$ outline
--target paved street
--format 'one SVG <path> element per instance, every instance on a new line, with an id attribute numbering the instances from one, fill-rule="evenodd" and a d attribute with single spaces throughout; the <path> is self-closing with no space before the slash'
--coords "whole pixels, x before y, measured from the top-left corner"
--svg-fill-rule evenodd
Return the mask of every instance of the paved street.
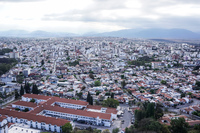
<path id="1" fill-rule="evenodd" d="M 90 127 L 101 130 L 109 129 L 111 133 L 113 129 L 117 128 L 121 129 L 125 129 L 125 128 L 130 126 L 131 124 L 132 115 L 129 111 L 128 113 L 128 107 L 130 107 L 126 104 L 120 104 L 120 108 L 121 106 L 124 111 L 124 115 L 118 119 L 116 121 L 115 119 L 111 127 L 97 126 L 90 125 L 84 124 L 82 124 L 75 122 L 74 123 L 76 126 L 77 127 L 84 129 L 88 127 Z M 123 121 L 124 119 L 124 123 L 121 123 L 121 121 Z"/>

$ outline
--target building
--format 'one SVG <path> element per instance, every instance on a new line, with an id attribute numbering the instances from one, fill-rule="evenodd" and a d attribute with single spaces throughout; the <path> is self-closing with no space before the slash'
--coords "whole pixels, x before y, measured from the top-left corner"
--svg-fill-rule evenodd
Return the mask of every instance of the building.
<path id="1" fill-rule="evenodd" d="M 8 133 L 8 121 L 6 116 L 2 115 L 0 117 L 0 133 Z"/>
<path id="2" fill-rule="evenodd" d="M 99 106 L 90 106 L 89 107 L 88 102 L 63 98 L 47 96 L 32 94 L 26 94 L 22 96 L 22 101 L 13 104 L 14 106 L 12 107 L 25 108 L 23 107 L 30 108 L 30 109 L 29 113 L 34 114 L 44 115 L 54 117 L 71 120 L 81 120 L 87 122 L 85 123 L 90 123 L 94 125 L 101 125 L 105 126 L 110 127 L 113 119 L 117 119 L 117 110 L 113 108 L 106 108 Z M 35 100 L 38 105 L 38 106 L 32 109 L 32 105 L 27 105 L 26 102 L 28 102 L 32 99 L 36 99 Z"/>
<path id="3" fill-rule="evenodd" d="M 7 117 L 4 117 L 2 123 L 3 121 L 3 127 L 6 126 L 6 121 L 8 121 L 10 123 L 19 123 L 24 124 L 30 126 L 30 128 L 33 128 L 43 130 L 54 132 L 61 132 L 61 127 L 65 124 L 69 122 L 71 122 L 70 121 L 63 119 L 56 118 L 39 115 L 28 113 L 18 111 L 10 110 L 0 109 L 0 113 L 1 115 L 5 115 Z M 8 129 L 6 128 L 5 128 L 6 130 Z"/>

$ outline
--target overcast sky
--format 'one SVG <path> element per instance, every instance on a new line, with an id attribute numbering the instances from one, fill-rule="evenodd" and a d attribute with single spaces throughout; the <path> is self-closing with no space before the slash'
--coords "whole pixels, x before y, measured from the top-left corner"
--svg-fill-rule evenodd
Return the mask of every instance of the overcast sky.
<path id="1" fill-rule="evenodd" d="M 38 30 L 42 30 L 54 32 L 69 32 L 76 33 L 95 32 L 99 32 L 112 31 L 124 29 L 147 28 L 181 28 L 199 32 L 200 30 L 200 0 L 0 0 L 0 29 L 1 31 L 18 29 L 31 31 Z"/>

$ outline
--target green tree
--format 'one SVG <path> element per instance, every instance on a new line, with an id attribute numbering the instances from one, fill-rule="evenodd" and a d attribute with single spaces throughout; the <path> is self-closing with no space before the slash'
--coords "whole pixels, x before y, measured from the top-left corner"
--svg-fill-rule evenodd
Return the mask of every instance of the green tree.
<path id="1" fill-rule="evenodd" d="M 18 99 L 20 95 L 19 94 L 17 90 L 15 90 L 15 99 Z"/>
<path id="2" fill-rule="evenodd" d="M 41 61 L 41 66 L 45 65 L 44 64 L 44 60 Z"/>
<path id="3" fill-rule="evenodd" d="M 114 98 L 114 93 L 111 93 L 111 98 L 115 99 Z"/>
<path id="4" fill-rule="evenodd" d="M 162 126 L 159 122 L 154 120 L 155 119 L 149 118 L 145 118 L 141 120 L 138 124 L 138 129 L 141 131 L 154 131 L 158 132 L 161 131 Z"/>
<path id="5" fill-rule="evenodd" d="M 62 126 L 62 132 L 65 133 L 71 133 L 72 129 L 72 125 L 70 123 L 66 123 L 66 124 Z"/>
<path id="6" fill-rule="evenodd" d="M 21 84 L 20 93 L 21 96 L 24 95 L 24 89 L 22 85 Z"/>
<path id="7" fill-rule="evenodd" d="M 91 72 L 89 75 L 90 78 L 94 80 L 94 76 Z"/>
<path id="8" fill-rule="evenodd" d="M 35 101 L 35 99 L 31 99 L 30 102 L 34 103 Z"/>
<path id="9" fill-rule="evenodd" d="M 154 103 L 150 103 L 147 105 L 146 116 L 147 117 L 154 117 L 154 112 L 155 112 L 154 108 L 155 104 Z"/>
<path id="10" fill-rule="evenodd" d="M 101 82 L 98 80 L 94 82 L 94 86 L 101 86 Z"/>
<path id="11" fill-rule="evenodd" d="M 116 100 L 111 98 L 107 98 L 109 99 L 103 101 L 103 106 L 115 108 L 117 108 L 118 105 L 119 107 L 119 102 Z"/>
<path id="12" fill-rule="evenodd" d="M 142 110 L 135 110 L 135 120 L 138 121 L 143 120 L 141 119 L 145 118 L 146 114 L 146 112 Z"/>
<path id="13" fill-rule="evenodd" d="M 156 106 L 154 117 L 156 119 L 157 119 L 161 118 L 164 114 L 162 108 L 158 106 Z"/>
<path id="14" fill-rule="evenodd" d="M 89 91 L 87 97 L 87 102 L 90 103 L 90 98 L 91 96 Z"/>
<path id="15" fill-rule="evenodd" d="M 124 89 L 126 85 L 126 83 L 124 79 L 121 83 L 122 88 Z"/>
<path id="16" fill-rule="evenodd" d="M 90 96 L 90 100 L 89 104 L 92 105 L 93 105 L 93 98 L 94 97 Z"/>
<path id="17" fill-rule="evenodd" d="M 118 133 L 119 132 L 119 128 L 116 128 L 112 130 L 112 133 Z"/>
<path id="18" fill-rule="evenodd" d="M 179 117 L 179 118 L 172 119 L 170 123 L 171 127 L 171 129 L 172 133 L 187 133 L 187 130 L 188 124 L 183 117 Z"/>
<path id="19" fill-rule="evenodd" d="M 82 94 L 84 93 L 80 92 L 76 94 L 79 98 L 82 98 Z"/>
<path id="20" fill-rule="evenodd" d="M 171 133 L 167 125 L 162 125 L 161 132 L 164 133 Z"/>
<path id="21" fill-rule="evenodd" d="M 109 129 L 106 129 L 101 132 L 103 133 L 110 133 Z"/>
<path id="22" fill-rule="evenodd" d="M 30 93 L 30 84 L 26 82 L 25 81 L 25 85 L 24 88 L 26 93 Z"/>
<path id="23" fill-rule="evenodd" d="M 39 92 L 38 88 L 36 84 L 33 84 L 32 91 L 33 94 L 39 94 Z"/>
<path id="24" fill-rule="evenodd" d="M 164 80 L 161 80 L 161 84 L 167 85 L 166 84 L 168 83 Z"/>
<path id="25" fill-rule="evenodd" d="M 200 87 L 200 81 L 196 81 L 196 84 L 195 85 L 199 87 Z"/>

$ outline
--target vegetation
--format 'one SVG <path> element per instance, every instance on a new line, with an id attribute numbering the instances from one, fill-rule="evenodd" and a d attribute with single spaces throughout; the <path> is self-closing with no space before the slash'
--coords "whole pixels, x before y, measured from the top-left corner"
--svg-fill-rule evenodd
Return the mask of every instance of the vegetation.
<path id="1" fill-rule="evenodd" d="M 79 61 L 77 60 L 73 61 L 75 62 L 69 62 L 69 66 L 74 66 L 79 65 Z"/>
<path id="2" fill-rule="evenodd" d="M 12 58 L 0 58 L 0 75 L 4 74 L 10 70 L 11 68 L 17 64 L 17 60 Z"/>
<path id="3" fill-rule="evenodd" d="M 187 133 L 187 128 L 189 125 L 188 124 L 183 117 L 178 117 L 180 118 L 172 119 L 170 123 L 171 125 L 171 129 L 172 133 Z"/>
<path id="4" fill-rule="evenodd" d="M 87 102 L 91 105 L 93 105 L 93 98 L 89 92 L 88 93 L 87 98 Z"/>
<path id="5" fill-rule="evenodd" d="M 103 106 L 108 107 L 117 108 L 118 105 L 119 107 L 119 102 L 116 100 L 112 98 L 108 98 L 108 99 L 103 101 Z"/>
<path id="6" fill-rule="evenodd" d="M 121 83 L 122 88 L 124 89 L 126 85 L 126 83 L 124 79 Z"/>
<path id="7" fill-rule="evenodd" d="M 72 129 L 72 125 L 70 123 L 66 123 L 66 124 L 62 126 L 62 132 L 65 133 L 71 133 Z"/>
<path id="8" fill-rule="evenodd" d="M 31 99 L 30 102 L 35 103 L 35 99 Z"/>
<path id="9" fill-rule="evenodd" d="M 142 56 L 144 57 L 140 57 L 136 60 L 128 61 L 129 66 L 130 65 L 141 66 L 145 66 L 147 62 L 148 63 L 149 63 L 156 60 L 153 59 L 155 58 L 151 58 L 147 56 Z"/>
<path id="10" fill-rule="evenodd" d="M 91 129 L 93 128 L 89 127 L 84 130 L 80 130 L 76 128 L 75 127 L 73 131 L 71 132 L 73 133 L 101 133 L 101 131 L 96 129 Z"/>
<path id="11" fill-rule="evenodd" d="M 98 80 L 94 82 L 94 86 L 101 86 L 101 82 Z"/>
<path id="12" fill-rule="evenodd" d="M 91 72 L 89 75 L 90 78 L 94 80 L 94 76 Z"/>
<path id="13" fill-rule="evenodd" d="M 32 93 L 35 94 L 39 94 L 39 92 L 38 88 L 36 84 L 33 84 L 32 89 Z"/>
<path id="14" fill-rule="evenodd" d="M 14 49 L 4 48 L 0 50 L 0 55 L 4 55 L 6 53 L 12 52 L 13 50 Z"/>
<path id="15" fill-rule="evenodd" d="M 116 128 L 112 130 L 112 133 L 118 133 L 119 132 L 119 128 Z"/>
<path id="16" fill-rule="evenodd" d="M 161 84 L 167 85 L 166 84 L 168 83 L 164 80 L 161 80 Z"/>

